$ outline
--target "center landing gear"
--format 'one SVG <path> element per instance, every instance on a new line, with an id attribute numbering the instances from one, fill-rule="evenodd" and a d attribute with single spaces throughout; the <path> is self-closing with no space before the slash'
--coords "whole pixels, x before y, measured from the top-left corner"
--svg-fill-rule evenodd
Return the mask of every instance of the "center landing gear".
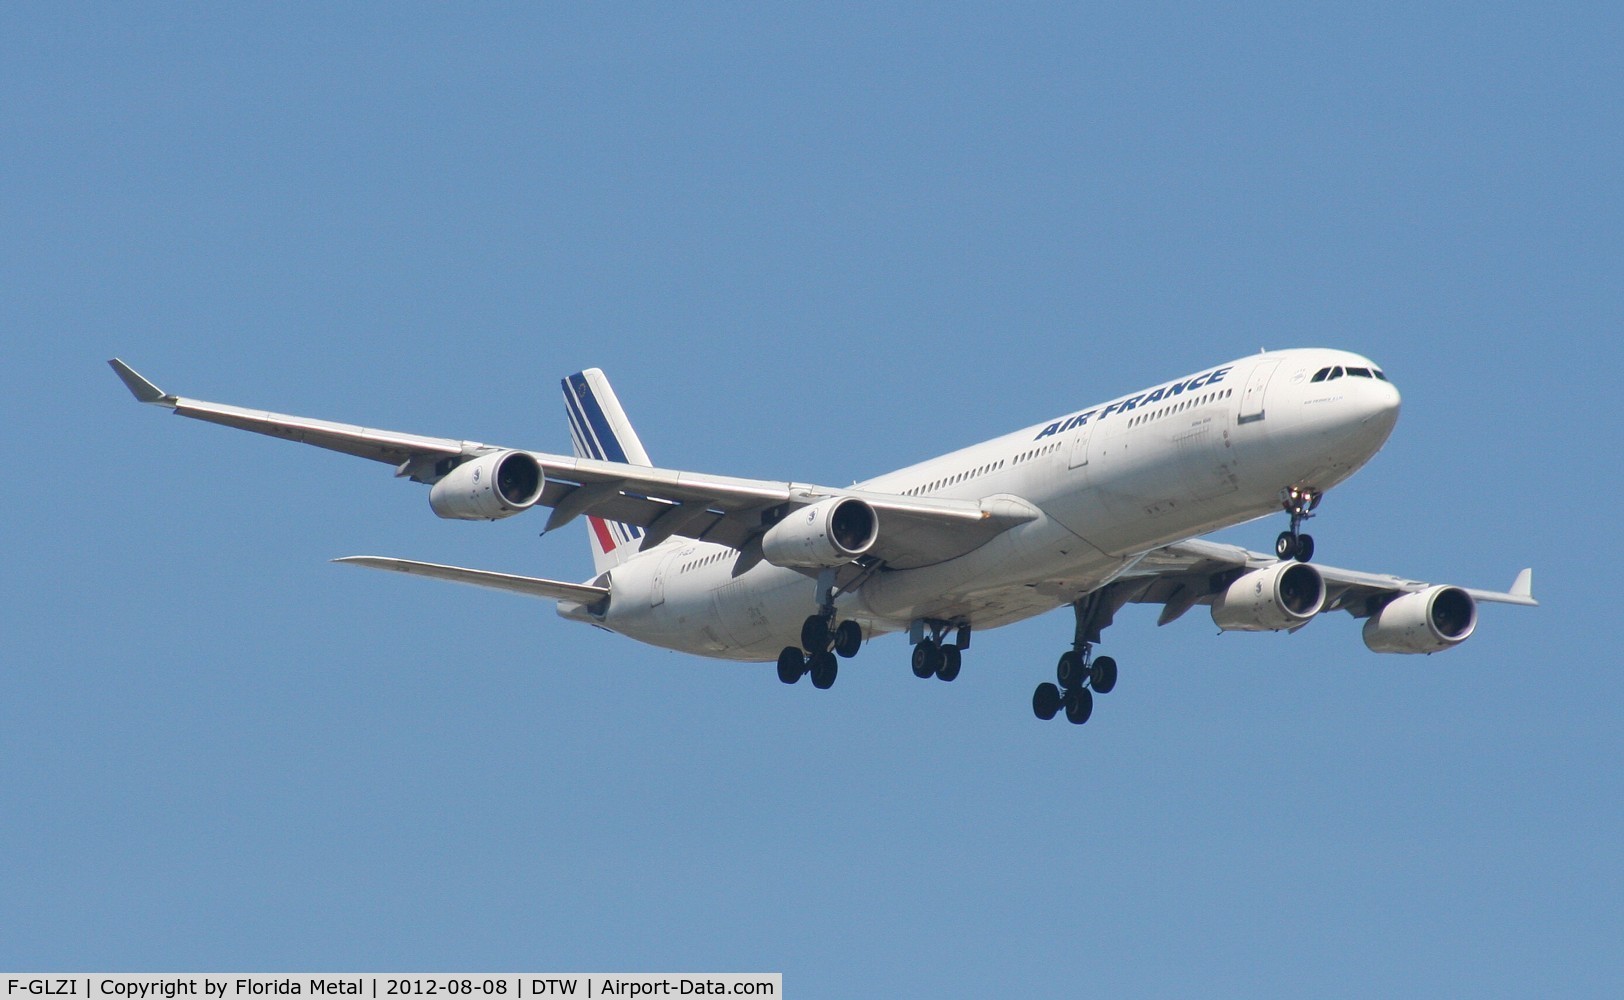
<path id="1" fill-rule="evenodd" d="M 1109 693 L 1116 685 L 1118 673 L 1116 661 L 1108 656 L 1092 657 L 1092 648 L 1100 639 L 1102 630 L 1111 623 L 1117 606 L 1109 587 L 1072 602 L 1076 618 L 1073 647 L 1060 656 L 1056 669 L 1057 683 L 1044 682 L 1036 687 L 1032 701 L 1034 716 L 1045 721 L 1052 720 L 1063 708 L 1069 722 L 1080 725 L 1087 722 L 1093 712 L 1093 695 Z"/>
<path id="2" fill-rule="evenodd" d="M 1314 516 L 1311 512 L 1319 505 L 1323 494 L 1319 491 L 1295 486 L 1281 492 L 1281 504 L 1290 516 L 1290 528 L 1277 536 L 1276 555 L 1283 561 L 1295 558 L 1299 562 L 1310 562 L 1314 552 L 1314 541 L 1312 536 L 1300 532 L 1301 522 Z"/>
<path id="3" fill-rule="evenodd" d="M 971 629 L 969 625 L 958 625 L 948 622 L 930 620 L 919 624 L 930 629 L 930 638 L 921 638 L 913 647 L 911 666 L 916 677 L 923 679 L 935 676 L 941 680 L 950 682 L 960 674 L 962 663 L 962 651 L 969 646 Z M 947 630 L 957 627 L 956 643 L 943 643 L 943 638 Z"/>

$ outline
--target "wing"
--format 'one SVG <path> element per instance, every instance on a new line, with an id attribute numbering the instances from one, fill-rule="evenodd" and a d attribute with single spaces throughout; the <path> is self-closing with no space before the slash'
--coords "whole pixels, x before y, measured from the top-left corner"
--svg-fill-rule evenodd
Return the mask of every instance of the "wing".
<path id="1" fill-rule="evenodd" d="M 881 521 L 880 538 L 868 555 L 887 566 L 900 569 L 932 564 L 972 551 L 1007 529 L 1036 517 L 1036 512 L 1016 498 L 1003 497 L 977 501 L 913 497 L 795 483 L 744 479 L 527 451 L 539 464 L 547 478 L 538 503 L 553 509 L 543 530 L 551 531 L 586 513 L 645 528 L 645 550 L 675 535 L 719 543 L 741 550 L 740 571 L 759 560 L 760 534 L 792 511 L 831 497 L 852 495 L 874 507 Z M 315 446 L 392 465 L 397 476 L 432 485 L 461 463 L 492 453 L 514 450 L 471 441 L 407 434 L 186 398 L 164 392 L 117 358 L 108 362 L 137 400 L 169 409 L 178 415 Z"/>
<path id="2" fill-rule="evenodd" d="M 1208 603 L 1231 582 L 1237 573 L 1269 567 L 1279 562 L 1276 556 L 1200 539 L 1191 539 L 1150 551 L 1109 586 L 1116 592 L 1117 607 L 1127 603 L 1154 603 L 1164 605 L 1158 624 L 1167 624 L 1199 603 Z M 1313 563 L 1326 585 L 1323 613 L 1341 609 L 1360 619 L 1395 596 L 1426 590 L 1433 584 L 1394 576 L 1355 571 Z M 1477 601 L 1538 606 L 1531 592 L 1532 569 L 1523 569 L 1507 592 L 1462 588 Z"/>

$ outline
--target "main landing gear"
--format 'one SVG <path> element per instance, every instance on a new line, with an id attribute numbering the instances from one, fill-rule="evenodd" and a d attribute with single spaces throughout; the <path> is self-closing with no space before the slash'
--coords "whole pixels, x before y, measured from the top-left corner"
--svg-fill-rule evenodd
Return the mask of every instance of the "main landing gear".
<path id="1" fill-rule="evenodd" d="M 1060 656 L 1056 669 L 1057 683 L 1044 682 L 1036 687 L 1032 701 L 1034 716 L 1045 721 L 1052 720 L 1063 708 L 1068 722 L 1079 725 L 1087 722 L 1093 712 L 1093 695 L 1108 693 L 1115 688 L 1118 674 L 1116 661 L 1108 656 L 1092 657 L 1092 648 L 1100 639 L 1102 630 L 1112 622 L 1116 608 L 1108 587 L 1072 602 L 1076 618 L 1073 647 Z"/>
<path id="2" fill-rule="evenodd" d="M 929 638 L 922 638 L 914 645 L 911 660 L 912 669 L 915 676 L 922 679 L 934 676 L 949 683 L 959 675 L 962 664 L 962 651 L 969 647 L 971 631 L 969 624 L 956 625 L 952 623 L 940 621 L 927 621 L 922 624 L 932 632 Z M 955 643 L 946 643 L 942 641 L 949 628 L 956 628 Z"/>
<path id="3" fill-rule="evenodd" d="M 819 610 L 804 621 L 801 631 L 801 648 L 787 646 L 780 652 L 777 663 L 778 678 L 785 684 L 793 684 L 809 673 L 815 688 L 827 689 L 833 685 L 838 674 L 837 653 L 840 658 L 851 658 L 859 651 L 863 638 L 862 629 L 858 621 L 848 620 L 835 624 L 835 610 L 829 581 L 819 580 Z"/>
<path id="4" fill-rule="evenodd" d="M 1278 535 L 1276 547 L 1277 557 L 1283 561 L 1295 558 L 1299 562 L 1310 562 L 1314 552 L 1314 541 L 1312 536 L 1300 532 L 1301 522 L 1314 516 L 1311 512 L 1319 505 L 1323 494 L 1319 491 L 1295 486 L 1281 492 L 1281 504 L 1290 516 L 1290 528 Z"/>

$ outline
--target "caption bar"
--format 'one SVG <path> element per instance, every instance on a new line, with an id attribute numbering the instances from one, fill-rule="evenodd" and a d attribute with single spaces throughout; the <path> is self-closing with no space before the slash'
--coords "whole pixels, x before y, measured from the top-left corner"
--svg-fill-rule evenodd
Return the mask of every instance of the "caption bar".
<path id="1" fill-rule="evenodd" d="M 522 1000 L 533 997 L 624 998 L 710 996 L 782 997 L 782 973 L 668 973 L 340 974 L 291 973 L 287 974 L 130 974 L 108 973 L 44 974 L 0 973 L 0 1000 L 177 1000 L 182 997 L 210 1000 L 245 1000 L 294 996 L 357 997 L 372 1000 L 418 1000 L 432 996 L 444 1000 Z"/>

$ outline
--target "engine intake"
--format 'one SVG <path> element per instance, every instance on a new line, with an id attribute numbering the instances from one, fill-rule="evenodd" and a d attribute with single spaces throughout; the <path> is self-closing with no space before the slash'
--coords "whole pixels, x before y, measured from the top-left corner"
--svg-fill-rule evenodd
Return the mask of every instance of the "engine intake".
<path id="1" fill-rule="evenodd" d="M 825 499 L 792 513 L 768 530 L 762 538 L 764 560 L 776 566 L 806 568 L 826 568 L 840 566 L 865 553 L 873 546 L 878 536 L 878 514 L 869 504 L 854 497 Z"/>
<path id="2" fill-rule="evenodd" d="M 1363 627 L 1363 638 L 1368 648 L 1375 652 L 1416 654 L 1437 652 L 1459 644 L 1471 635 L 1477 622 L 1476 604 L 1472 596 L 1458 587 L 1435 586 L 1427 589 L 1395 598 L 1370 616 Z"/>
<path id="3" fill-rule="evenodd" d="M 430 491 L 430 506 L 441 519 L 494 520 L 508 517 L 530 508 L 540 499 L 546 480 L 539 461 L 529 453 L 520 451 L 502 451 L 485 455 L 457 466 L 433 485 Z"/>
<path id="4" fill-rule="evenodd" d="M 1211 611 L 1213 620 L 1222 630 L 1261 631 L 1277 631 L 1297 627 L 1312 619 L 1323 607 L 1326 589 L 1319 573 L 1311 564 L 1292 561 L 1280 563 L 1242 575 L 1212 601 Z"/>

